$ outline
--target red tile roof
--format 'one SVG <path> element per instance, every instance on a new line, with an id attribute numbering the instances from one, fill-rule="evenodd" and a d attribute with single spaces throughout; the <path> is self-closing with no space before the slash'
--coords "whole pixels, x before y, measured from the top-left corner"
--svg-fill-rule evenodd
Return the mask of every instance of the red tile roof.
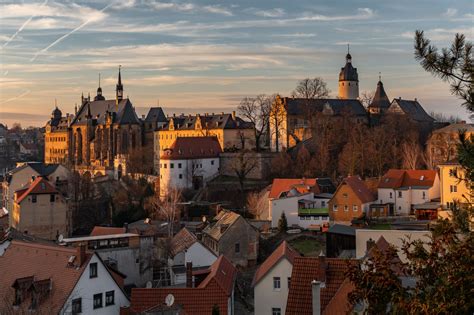
<path id="1" fill-rule="evenodd" d="M 283 241 L 264 262 L 260 265 L 255 274 L 252 284 L 252 286 L 255 286 L 281 259 L 286 258 L 292 265 L 295 257 L 300 256 L 299 253 L 292 249 L 286 241 Z"/>
<path id="2" fill-rule="evenodd" d="M 184 227 L 172 238 L 170 246 L 171 250 L 171 254 L 173 257 L 177 254 L 187 249 L 197 241 L 197 237 L 185 227 Z"/>
<path id="3" fill-rule="evenodd" d="M 361 201 L 363 203 L 365 203 L 376 200 L 376 196 L 375 195 L 367 186 L 362 179 L 358 176 L 347 176 L 343 181 L 343 183 L 347 184 L 357 196 Z"/>
<path id="4" fill-rule="evenodd" d="M 392 189 L 404 187 L 429 187 L 433 186 L 436 176 L 436 171 L 432 170 L 408 170 L 390 169 L 382 178 L 379 183 L 378 188 L 392 188 Z"/>
<path id="5" fill-rule="evenodd" d="M 12 286 L 17 279 L 28 277 L 33 277 L 35 281 L 42 280 L 51 279 L 52 287 L 51 291 L 39 306 L 39 312 L 59 313 L 69 295 L 79 279 L 92 255 L 86 252 L 86 260 L 79 268 L 78 263 L 77 250 L 53 245 L 46 245 L 34 243 L 29 243 L 13 240 L 5 252 L 0 258 L 0 300 L 3 301 L 0 305 L 0 313 L 2 313 L 2 308 L 1 304 L 5 301 L 14 298 L 14 290 Z M 26 308 L 30 306 L 32 298 L 28 298 L 21 306 Z M 71 256 L 76 256 L 72 266 L 68 262 Z"/>
<path id="6" fill-rule="evenodd" d="M 96 236 L 109 235 L 122 234 L 126 233 L 126 229 L 123 227 L 108 227 L 94 226 L 94 227 L 91 233 L 90 232 L 90 236 Z"/>
<path id="7" fill-rule="evenodd" d="M 159 159 L 168 160 L 196 159 L 208 158 L 214 158 L 218 157 L 222 150 L 217 137 L 178 137 L 168 150 L 167 148 Z"/>
<path id="8" fill-rule="evenodd" d="M 211 267 L 211 272 L 200 284 L 197 288 L 177 288 L 173 287 L 159 288 L 140 288 L 132 289 L 131 300 L 129 311 L 130 314 L 136 314 L 159 307 L 164 305 L 165 299 L 168 294 L 172 294 L 175 299 L 174 305 L 180 305 L 184 314 L 203 315 L 210 315 L 214 305 L 218 305 L 221 314 L 227 314 L 228 306 L 228 301 L 233 291 L 234 283 L 237 272 L 236 268 L 224 256 L 220 256 Z"/>
<path id="9" fill-rule="evenodd" d="M 304 179 L 291 179 L 277 178 L 273 180 L 270 192 L 269 198 L 280 198 L 281 193 L 290 191 L 293 188 L 297 189 L 301 193 L 306 193 L 310 191 L 313 187 L 317 187 L 317 183 L 316 178 Z"/>
<path id="10" fill-rule="evenodd" d="M 58 192 L 54 186 L 50 184 L 48 180 L 42 177 L 37 177 L 33 182 L 29 184 L 29 186 L 23 188 L 16 191 L 17 203 L 19 203 L 30 194 L 54 194 L 58 193 Z"/>
<path id="11" fill-rule="evenodd" d="M 287 304 L 286 314 L 291 315 L 312 315 L 312 280 L 322 281 L 319 271 L 320 261 L 321 257 L 295 257 L 294 261 L 290 287 Z M 327 265 L 325 287 L 321 289 L 321 312 L 325 314 L 326 309 L 341 288 L 346 278 L 345 274 L 349 266 L 355 266 L 357 260 L 350 260 L 335 258 L 324 258 Z M 342 303 L 347 299 L 347 295 L 337 296 L 338 304 Z"/>

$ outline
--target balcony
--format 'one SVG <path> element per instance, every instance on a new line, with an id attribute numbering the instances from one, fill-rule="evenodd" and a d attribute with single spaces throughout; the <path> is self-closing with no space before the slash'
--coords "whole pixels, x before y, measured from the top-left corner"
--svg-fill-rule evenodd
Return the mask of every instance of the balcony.
<path id="1" fill-rule="evenodd" d="M 328 212 L 328 208 L 299 208 L 298 211 L 298 215 L 301 216 L 328 216 L 329 210 Z"/>

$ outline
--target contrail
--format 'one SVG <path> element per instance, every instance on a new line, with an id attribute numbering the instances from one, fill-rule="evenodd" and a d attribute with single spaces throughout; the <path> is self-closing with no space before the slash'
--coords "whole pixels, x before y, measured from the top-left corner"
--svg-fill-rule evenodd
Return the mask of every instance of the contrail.
<path id="1" fill-rule="evenodd" d="M 30 60 L 30 62 L 32 62 L 36 60 L 39 55 L 44 53 L 57 44 L 68 37 L 74 33 L 78 31 L 88 24 L 93 19 L 91 18 L 90 18 L 80 25 L 68 33 L 62 36 L 46 47 L 36 53 Z M 108 8 L 113 4 L 111 3 L 99 11 L 102 12 Z"/>
<path id="2" fill-rule="evenodd" d="M 26 90 L 25 92 L 21 93 L 21 94 L 14 97 L 8 99 L 1 102 L 0 103 L 0 104 L 4 104 L 11 101 L 21 98 L 25 96 L 31 92 L 30 90 Z"/>
<path id="3" fill-rule="evenodd" d="M 23 29 L 27 26 L 36 15 L 35 13 L 34 15 L 30 16 L 21 26 L 8 40 L 4 43 L 2 47 L 6 47 Z M 41 4 L 40 8 L 41 7 L 47 4 L 48 0 L 46 0 Z"/>

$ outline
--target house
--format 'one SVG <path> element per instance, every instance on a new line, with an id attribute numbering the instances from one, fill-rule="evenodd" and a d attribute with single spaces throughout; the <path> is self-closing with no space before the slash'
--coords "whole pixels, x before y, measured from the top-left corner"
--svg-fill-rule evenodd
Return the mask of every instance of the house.
<path id="1" fill-rule="evenodd" d="M 213 310 L 219 314 L 224 315 L 230 315 L 234 314 L 234 289 L 237 270 L 228 259 L 221 255 L 212 265 L 209 269 L 202 272 L 198 275 L 194 275 L 194 281 L 190 280 L 192 276 L 190 270 L 188 276 L 187 287 L 183 288 L 172 287 L 160 288 L 136 288 L 132 289 L 130 306 L 122 308 L 120 313 L 121 315 L 144 314 L 181 314 L 208 315 L 213 313 Z"/>
<path id="2" fill-rule="evenodd" d="M 440 177 L 440 186 L 441 206 L 446 209 L 452 209 L 455 203 L 458 204 L 463 204 L 474 203 L 474 192 L 472 187 L 468 188 L 466 180 L 461 180 L 466 177 L 465 172 L 459 163 L 454 160 L 453 161 L 442 163 L 438 165 Z"/>
<path id="3" fill-rule="evenodd" d="M 351 220 L 362 217 L 369 209 L 370 204 L 376 201 L 376 196 L 367 186 L 359 176 L 348 176 L 341 182 L 329 203 L 329 213 L 330 219 L 336 223 L 340 223 L 347 224 L 351 222 Z"/>
<path id="4" fill-rule="evenodd" d="M 333 224 L 329 229 L 326 234 L 326 254 L 328 258 L 336 258 L 341 256 L 348 257 L 346 256 L 355 257 L 355 253 L 356 245 L 355 246 L 356 238 L 355 229 L 354 227 L 342 224 Z"/>
<path id="5" fill-rule="evenodd" d="M 329 222 L 328 203 L 336 189 L 329 178 L 297 179 L 284 179 L 278 178 L 273 181 L 268 197 L 269 210 L 267 219 L 271 221 L 271 227 L 276 228 L 283 212 L 284 212 L 289 226 L 297 226 L 306 229 L 311 229 L 320 230 L 322 226 Z"/>
<path id="6" fill-rule="evenodd" d="M 153 277 L 153 264 L 157 256 L 154 249 L 153 236 L 141 236 L 137 234 L 127 232 L 125 228 L 95 227 L 90 236 L 69 238 L 64 238 L 61 243 L 74 247 L 79 247 L 85 244 L 88 249 L 95 252 L 109 266 L 126 276 L 124 283 L 125 286 L 145 286 L 148 281 L 152 281 Z"/>
<path id="7" fill-rule="evenodd" d="M 445 163 L 457 159 L 457 145 L 460 143 L 459 138 L 459 133 L 465 131 L 467 138 L 474 134 L 474 124 L 469 124 L 464 121 L 458 123 L 454 123 L 442 128 L 433 131 L 427 142 L 427 149 L 430 155 L 432 165 L 436 166 L 442 163 Z"/>
<path id="8" fill-rule="evenodd" d="M 51 183 L 62 184 L 66 182 L 70 176 L 70 171 L 62 165 L 56 164 L 46 164 L 39 162 L 25 162 L 23 163 L 18 163 L 16 168 L 7 173 L 2 183 L 3 191 L 3 207 L 9 211 L 13 211 L 13 206 L 14 192 L 30 182 L 33 177 L 46 176 Z"/>
<path id="9" fill-rule="evenodd" d="M 352 259 L 326 258 L 323 254 L 318 257 L 295 257 L 293 265 L 293 269 L 291 277 L 291 282 L 286 309 L 286 315 L 343 314 L 350 312 L 352 308 L 348 300 L 348 295 L 354 288 L 352 283 L 347 279 L 345 275 L 348 269 L 357 264 L 357 261 Z M 277 312 L 272 314 L 278 314 Z"/>
<path id="10" fill-rule="evenodd" d="M 223 255 L 235 265 L 246 266 L 255 264 L 258 256 L 259 237 L 259 233 L 245 218 L 234 212 L 226 210 L 222 210 L 217 215 L 202 232 L 202 240 L 203 244 L 213 251 L 218 256 Z"/>
<path id="11" fill-rule="evenodd" d="M 197 190 L 205 186 L 206 182 L 218 174 L 219 170 L 219 155 L 222 151 L 217 137 L 178 137 L 168 149 L 164 150 L 160 158 L 160 166 L 159 170 L 160 180 L 160 193 L 163 197 L 170 189 L 177 189 L 181 190 L 188 189 L 192 189 Z"/>
<path id="12" fill-rule="evenodd" d="M 386 112 L 386 113 L 400 115 L 407 118 L 410 121 L 416 124 L 421 135 L 426 142 L 427 137 L 431 132 L 435 121 L 424 109 L 417 99 L 411 100 L 405 100 L 400 97 L 392 100 L 392 101 Z"/>
<path id="13" fill-rule="evenodd" d="M 99 255 L 85 251 L 85 246 L 74 248 L 67 248 L 62 246 L 33 243 L 13 240 L 0 257 L 0 313 L 5 314 L 34 312 L 40 314 L 119 314 L 120 307 L 129 306 L 129 301 L 121 287 L 121 277 L 105 265 Z"/>
<path id="14" fill-rule="evenodd" d="M 258 268 L 253 279 L 252 285 L 254 288 L 255 314 L 267 314 L 278 313 L 284 315 L 285 313 L 288 294 L 291 282 L 291 277 L 294 259 L 300 254 L 291 248 L 286 241 L 283 241 L 265 261 Z"/>
<path id="15" fill-rule="evenodd" d="M 185 227 L 184 226 L 172 239 L 170 245 L 170 255 L 173 262 L 172 265 L 171 285 L 186 284 L 186 264 L 191 263 L 194 271 L 205 269 L 207 269 L 216 261 L 217 257 L 214 253 L 199 241 L 196 236 Z"/>
<path id="16" fill-rule="evenodd" d="M 20 231 L 42 238 L 50 240 L 57 240 L 60 235 L 68 237 L 71 232 L 71 214 L 66 200 L 62 195 L 48 180 L 43 177 L 37 177 L 28 184 L 15 192 L 14 199 L 14 206 L 9 218 L 10 226 Z"/>
<path id="17" fill-rule="evenodd" d="M 24 155 L 25 156 L 36 156 L 38 153 L 38 145 L 34 143 L 20 143 L 19 150 L 20 148 L 20 154 Z"/>
<path id="18" fill-rule="evenodd" d="M 440 187 L 439 178 L 437 172 L 433 170 L 406 170 L 390 169 L 381 179 L 378 186 L 378 199 L 377 203 L 382 204 L 389 203 L 392 210 L 390 210 L 391 215 L 409 215 L 414 213 L 413 206 L 427 202 L 440 197 Z"/>

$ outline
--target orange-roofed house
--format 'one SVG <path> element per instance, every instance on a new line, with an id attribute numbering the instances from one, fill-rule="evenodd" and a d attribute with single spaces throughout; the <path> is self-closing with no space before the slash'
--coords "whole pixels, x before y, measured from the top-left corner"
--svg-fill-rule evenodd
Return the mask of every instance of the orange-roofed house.
<path id="1" fill-rule="evenodd" d="M 347 269 L 356 266 L 358 260 L 352 260 L 336 258 L 326 258 L 323 254 L 318 257 L 295 257 L 292 272 L 290 289 L 287 302 L 286 311 L 286 315 L 307 315 L 320 314 L 324 315 L 341 314 L 348 314 L 353 309 L 349 302 L 348 295 L 354 288 L 353 284 L 346 277 Z"/>
<path id="2" fill-rule="evenodd" d="M 5 251 L 0 254 L 0 314 L 111 314 L 119 314 L 120 307 L 129 306 L 129 301 L 120 284 L 121 276 L 106 266 L 98 254 L 85 251 L 85 246 L 74 248 L 13 240 L 8 245 Z"/>
<path id="3" fill-rule="evenodd" d="M 163 197 L 170 188 L 181 189 L 192 189 L 196 190 L 202 188 L 209 179 L 218 174 L 219 170 L 219 155 L 222 151 L 219 141 L 216 137 L 178 137 L 169 148 L 165 149 L 160 157 L 159 169 L 160 183 L 160 193 Z"/>
<path id="4" fill-rule="evenodd" d="M 229 315 L 234 314 L 234 287 L 237 274 L 237 269 L 224 256 L 220 256 L 205 273 L 200 272 L 199 276 L 195 275 L 194 280 L 189 282 L 187 287 L 143 288 L 136 288 L 132 289 L 130 307 L 122 308 L 120 315 L 145 314 L 176 314 L 209 315 L 213 313 L 213 309 L 218 310 L 220 315 Z"/>
<path id="5" fill-rule="evenodd" d="M 358 176 L 348 176 L 341 182 L 332 198 L 329 202 L 329 213 L 331 220 L 336 223 L 349 224 L 354 219 L 362 217 L 369 209 L 370 205 L 376 201 L 376 196 L 367 186 L 365 182 Z"/>
<path id="6" fill-rule="evenodd" d="M 291 248 L 286 241 L 283 241 L 265 261 L 260 265 L 255 274 L 252 284 L 254 288 L 255 314 L 279 314 L 284 315 L 291 281 L 291 276 L 295 257 L 300 257 L 299 253 Z"/>
<path id="7" fill-rule="evenodd" d="M 282 178 L 278 178 L 273 180 L 268 198 L 269 205 L 268 218 L 273 228 L 276 228 L 283 212 L 284 212 L 289 226 L 299 227 L 306 229 L 314 229 L 318 230 L 325 224 L 329 223 L 328 206 L 328 201 L 332 198 L 335 188 L 332 182 L 329 178 L 292 179 Z"/>
<path id="8" fill-rule="evenodd" d="M 413 206 L 428 203 L 436 198 L 440 198 L 440 183 L 438 173 L 434 170 L 408 170 L 390 169 L 381 179 L 378 186 L 378 204 L 389 204 L 393 207 L 395 215 L 408 215 L 413 214 Z"/>
<path id="9" fill-rule="evenodd" d="M 68 236 L 70 232 L 70 215 L 67 203 L 65 199 L 57 189 L 45 177 L 38 177 L 28 184 L 15 192 L 14 199 L 14 205 L 10 220 L 12 227 L 22 232 L 41 238 L 52 240 L 56 240 L 59 235 Z"/>

